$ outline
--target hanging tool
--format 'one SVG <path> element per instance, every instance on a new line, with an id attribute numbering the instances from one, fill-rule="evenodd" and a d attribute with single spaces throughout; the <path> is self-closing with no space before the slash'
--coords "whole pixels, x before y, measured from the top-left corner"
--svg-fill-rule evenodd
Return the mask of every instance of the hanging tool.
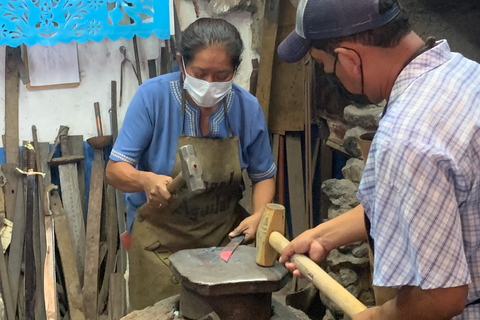
<path id="1" fill-rule="evenodd" d="M 267 267 L 273 266 L 279 253 L 288 245 L 289 241 L 282 235 L 285 227 L 285 208 L 277 204 L 268 204 L 264 212 L 257 231 L 257 256 L 256 261 L 258 265 Z M 299 271 L 307 278 L 311 280 L 313 284 L 351 318 L 355 315 L 365 310 L 366 306 L 364 305 L 330 276 L 313 261 L 304 255 L 300 254 L 295 254 L 289 259 L 295 263 Z"/>
<path id="2" fill-rule="evenodd" d="M 220 258 L 226 262 L 228 262 L 233 253 L 238 246 L 243 242 L 245 238 L 245 234 L 243 234 L 236 237 L 232 238 L 230 242 L 223 248 L 220 254 Z"/>
<path id="3" fill-rule="evenodd" d="M 137 74 L 136 73 L 137 77 L 138 85 L 140 86 L 142 83 L 141 71 L 141 67 L 140 63 L 138 46 L 137 41 L 137 37 L 135 34 L 133 38 L 134 53 L 136 66 Z"/>
<path id="4" fill-rule="evenodd" d="M 123 95 L 123 83 L 124 67 L 127 62 L 130 64 L 137 79 L 139 86 L 141 83 L 141 79 L 135 67 L 131 61 L 127 58 L 125 46 L 120 46 L 119 51 L 123 54 L 124 58 L 121 63 L 121 68 L 120 66 L 121 71 L 120 78 L 120 106 L 122 105 Z"/>

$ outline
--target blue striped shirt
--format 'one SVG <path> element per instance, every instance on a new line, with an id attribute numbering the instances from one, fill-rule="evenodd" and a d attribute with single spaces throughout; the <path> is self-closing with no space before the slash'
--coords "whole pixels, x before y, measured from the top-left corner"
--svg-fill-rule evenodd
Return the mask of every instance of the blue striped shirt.
<path id="1" fill-rule="evenodd" d="M 447 41 L 438 41 L 435 47 L 417 57 L 405 67 L 396 80 L 391 93 L 386 114 L 380 122 L 379 128 L 374 138 L 359 189 L 358 196 L 371 223 L 371 234 L 375 242 L 374 285 L 391 287 L 418 286 L 424 289 L 444 288 L 469 285 L 468 303 L 480 298 L 480 65 L 467 59 L 460 54 L 451 52 Z M 467 307 L 462 314 L 454 319 L 480 319 L 480 304 Z"/>

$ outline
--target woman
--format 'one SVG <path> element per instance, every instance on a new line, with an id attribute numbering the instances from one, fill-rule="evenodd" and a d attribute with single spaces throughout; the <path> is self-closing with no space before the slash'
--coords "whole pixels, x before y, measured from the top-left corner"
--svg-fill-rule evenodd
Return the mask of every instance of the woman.
<path id="1" fill-rule="evenodd" d="M 183 33 L 180 51 L 177 55 L 181 71 L 156 77 L 144 83 L 138 90 L 131 102 L 107 166 L 107 177 L 110 184 L 127 193 L 127 225 L 131 233 L 129 294 L 132 309 L 142 309 L 181 291 L 177 282 L 168 267 L 168 256 L 172 253 L 184 249 L 225 245 L 231 237 L 244 233 L 247 241 L 253 241 L 265 204 L 270 203 L 274 195 L 274 176 L 276 168 L 273 162 L 265 118 L 256 98 L 235 84 L 232 79 L 239 64 L 243 45 L 240 35 L 233 25 L 221 19 L 202 18 L 190 25 Z M 177 154 L 178 148 L 187 144 L 192 144 L 202 167 L 206 190 L 198 195 L 191 195 L 185 187 L 172 196 L 166 187 L 181 170 Z M 246 169 L 253 183 L 253 213 L 244 219 L 238 202 L 242 196 L 242 169 Z M 146 202 L 155 209 L 156 213 L 143 222 L 135 218 L 135 210 Z"/>

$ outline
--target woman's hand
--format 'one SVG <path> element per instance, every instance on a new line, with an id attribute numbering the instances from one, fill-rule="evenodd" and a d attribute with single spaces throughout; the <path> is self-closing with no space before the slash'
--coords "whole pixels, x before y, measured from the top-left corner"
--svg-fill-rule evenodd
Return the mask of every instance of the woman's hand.
<path id="1" fill-rule="evenodd" d="M 159 208 L 162 207 L 164 208 L 167 207 L 172 196 L 170 192 L 167 189 L 167 184 L 173 181 L 171 177 L 164 175 L 159 175 L 149 172 L 142 172 L 141 175 L 142 185 L 147 197 L 147 202 L 151 205 Z"/>
<path id="2" fill-rule="evenodd" d="M 252 243 L 255 238 L 257 229 L 261 219 L 262 215 L 260 214 L 254 214 L 244 219 L 239 225 L 239 226 L 229 233 L 229 237 L 232 238 L 242 234 L 245 234 L 245 238 L 244 243 Z"/>

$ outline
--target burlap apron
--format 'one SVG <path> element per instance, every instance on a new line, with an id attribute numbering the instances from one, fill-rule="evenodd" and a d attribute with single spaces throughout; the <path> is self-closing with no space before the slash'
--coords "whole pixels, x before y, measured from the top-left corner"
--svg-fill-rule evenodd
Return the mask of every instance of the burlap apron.
<path id="1" fill-rule="evenodd" d="M 186 188 L 179 190 L 173 202 L 165 209 L 159 209 L 153 218 L 142 222 L 135 220 L 133 227 L 129 256 L 130 268 L 129 289 L 130 303 L 133 310 L 142 309 L 164 299 L 180 292 L 180 286 L 168 267 L 168 258 L 170 254 L 183 249 L 199 248 L 225 245 L 229 241 L 228 234 L 238 225 L 242 218 L 242 208 L 237 204 L 242 196 L 242 179 L 237 137 L 231 137 L 223 139 L 213 139 L 196 137 L 180 136 L 177 149 L 184 145 L 189 144 L 193 145 L 198 159 L 203 169 L 203 179 L 207 188 L 204 193 L 196 195 L 191 195 Z M 172 174 L 173 178 L 180 172 L 181 168 L 178 153 Z"/>

